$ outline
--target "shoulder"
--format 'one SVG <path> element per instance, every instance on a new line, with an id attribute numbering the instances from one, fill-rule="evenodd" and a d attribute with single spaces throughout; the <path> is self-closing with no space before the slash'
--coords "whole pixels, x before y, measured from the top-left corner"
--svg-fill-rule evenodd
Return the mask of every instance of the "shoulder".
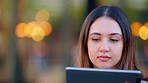
<path id="1" fill-rule="evenodd" d="M 148 83 L 148 81 L 142 80 L 141 79 L 141 83 Z"/>

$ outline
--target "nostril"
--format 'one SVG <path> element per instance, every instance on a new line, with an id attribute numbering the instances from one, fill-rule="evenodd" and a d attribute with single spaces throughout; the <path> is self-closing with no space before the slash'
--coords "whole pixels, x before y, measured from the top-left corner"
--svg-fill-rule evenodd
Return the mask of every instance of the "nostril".
<path id="1" fill-rule="evenodd" d="M 106 49 L 102 49 L 101 52 L 108 52 L 108 50 Z"/>

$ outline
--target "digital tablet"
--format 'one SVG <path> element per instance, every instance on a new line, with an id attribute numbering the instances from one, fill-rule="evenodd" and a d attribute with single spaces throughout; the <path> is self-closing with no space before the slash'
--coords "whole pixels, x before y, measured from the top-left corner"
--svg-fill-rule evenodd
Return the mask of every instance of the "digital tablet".
<path id="1" fill-rule="evenodd" d="M 122 70 L 110 69 L 106 69 L 90 68 L 84 68 L 70 67 L 66 67 L 66 83 L 140 83 L 141 81 L 141 71 L 135 70 Z"/>

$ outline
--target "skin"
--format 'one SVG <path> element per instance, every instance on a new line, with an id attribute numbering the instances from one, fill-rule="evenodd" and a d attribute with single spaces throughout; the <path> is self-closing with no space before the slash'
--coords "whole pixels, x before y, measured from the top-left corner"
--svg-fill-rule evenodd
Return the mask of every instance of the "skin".
<path id="1" fill-rule="evenodd" d="M 123 46 L 123 42 L 122 33 L 120 27 L 116 21 L 109 17 L 105 16 L 101 17 L 100 17 L 94 21 L 95 22 L 91 25 L 90 30 L 88 36 L 88 44 L 87 42 L 88 47 L 88 51 L 89 57 L 95 68 L 107 68 L 114 69 L 116 64 L 118 63 L 122 55 Z"/>

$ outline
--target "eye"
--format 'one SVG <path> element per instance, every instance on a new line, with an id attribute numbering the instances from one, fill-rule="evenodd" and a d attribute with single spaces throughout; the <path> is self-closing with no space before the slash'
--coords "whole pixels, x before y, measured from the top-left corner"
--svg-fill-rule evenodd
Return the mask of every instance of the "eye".
<path id="1" fill-rule="evenodd" d="M 120 41 L 117 39 L 110 39 L 110 41 L 114 43 Z"/>
<path id="2" fill-rule="evenodd" d="M 98 38 L 92 38 L 92 41 L 100 41 L 100 39 Z"/>

